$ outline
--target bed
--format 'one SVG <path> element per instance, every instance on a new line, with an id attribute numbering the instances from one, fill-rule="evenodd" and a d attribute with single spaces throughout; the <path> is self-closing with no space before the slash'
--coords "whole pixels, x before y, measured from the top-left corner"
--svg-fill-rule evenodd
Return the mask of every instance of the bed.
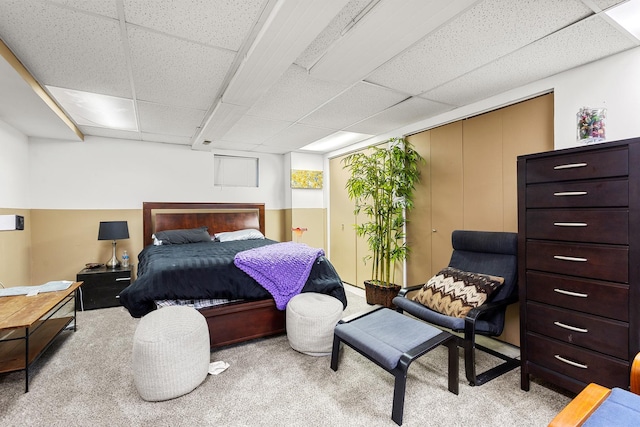
<path id="1" fill-rule="evenodd" d="M 120 294 L 120 300 L 133 317 L 140 317 L 155 309 L 155 301 L 169 299 L 224 299 L 215 306 L 199 309 L 206 319 L 209 328 L 211 348 L 218 347 L 285 332 L 285 311 L 277 309 L 276 303 L 267 290 L 233 264 L 234 254 L 250 249 L 279 243 L 268 239 L 225 242 L 201 242 L 185 244 L 153 246 L 153 235 L 168 230 L 189 230 L 205 226 L 209 235 L 240 230 L 255 229 L 264 235 L 264 204 L 226 203 L 168 203 L 144 202 L 143 207 L 143 229 L 144 249 L 139 253 L 138 278 Z M 319 292 L 334 296 L 346 305 L 346 298 L 341 280 L 330 262 L 323 256 L 317 256 L 301 292 Z M 162 269 L 164 264 L 168 265 L 167 270 Z M 160 281 L 158 274 L 164 275 Z"/>

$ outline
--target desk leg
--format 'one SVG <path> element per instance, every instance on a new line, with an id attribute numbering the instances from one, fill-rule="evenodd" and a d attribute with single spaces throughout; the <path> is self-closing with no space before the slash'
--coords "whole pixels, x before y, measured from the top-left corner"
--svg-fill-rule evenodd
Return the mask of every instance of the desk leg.
<path id="1" fill-rule="evenodd" d="M 29 390 L 29 337 L 29 327 L 25 328 L 25 392 L 26 394 Z"/>

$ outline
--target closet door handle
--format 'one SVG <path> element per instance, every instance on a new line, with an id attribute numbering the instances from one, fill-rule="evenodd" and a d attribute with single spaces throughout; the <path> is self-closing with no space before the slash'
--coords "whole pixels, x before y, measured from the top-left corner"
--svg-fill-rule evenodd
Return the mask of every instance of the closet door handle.
<path id="1" fill-rule="evenodd" d="M 588 298 L 588 294 L 581 293 L 569 291 L 557 288 L 554 288 L 553 291 L 558 293 L 569 296 L 584 298 Z"/>
<path id="2" fill-rule="evenodd" d="M 555 196 L 561 197 L 566 196 L 580 196 L 589 194 L 585 191 L 568 191 L 564 192 L 556 192 L 552 194 Z"/>
<path id="3" fill-rule="evenodd" d="M 566 329 L 576 332 L 584 333 L 588 333 L 588 329 L 580 328 L 574 326 L 568 325 L 558 321 L 554 321 L 553 323 L 557 326 Z"/>
<path id="4" fill-rule="evenodd" d="M 567 359 L 557 354 L 553 356 L 558 360 L 562 362 L 570 365 L 576 367 L 583 369 L 588 369 L 588 365 L 584 364 L 577 363 Z"/>
<path id="5" fill-rule="evenodd" d="M 554 257 L 552 258 L 559 260 L 577 262 L 586 262 L 589 260 L 586 258 L 574 257 L 558 255 L 554 255 Z"/>
<path id="6" fill-rule="evenodd" d="M 567 169 L 577 168 L 586 167 L 587 165 L 587 163 L 574 163 L 570 164 L 566 164 L 554 166 L 554 170 L 558 170 Z"/>
<path id="7" fill-rule="evenodd" d="M 586 223 L 574 222 L 554 222 L 553 225 L 559 227 L 585 227 L 589 224 Z"/>

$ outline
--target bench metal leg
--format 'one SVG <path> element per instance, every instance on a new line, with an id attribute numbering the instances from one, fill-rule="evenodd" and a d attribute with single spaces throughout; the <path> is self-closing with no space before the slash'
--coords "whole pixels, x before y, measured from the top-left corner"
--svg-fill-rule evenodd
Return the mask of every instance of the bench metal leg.
<path id="1" fill-rule="evenodd" d="M 334 338 L 333 343 L 331 359 L 331 365 L 330 365 L 332 370 L 337 371 L 338 367 L 338 359 L 341 340 L 338 336 L 334 334 Z"/>
<path id="2" fill-rule="evenodd" d="M 457 395 L 459 394 L 459 364 L 458 347 L 455 339 L 453 338 L 444 343 L 448 348 L 448 390 L 453 393 Z"/>
<path id="3" fill-rule="evenodd" d="M 401 425 L 403 418 L 404 401 L 405 397 L 408 363 L 404 368 L 397 372 L 395 374 L 394 394 L 393 399 L 392 414 L 391 418 L 396 424 Z"/>

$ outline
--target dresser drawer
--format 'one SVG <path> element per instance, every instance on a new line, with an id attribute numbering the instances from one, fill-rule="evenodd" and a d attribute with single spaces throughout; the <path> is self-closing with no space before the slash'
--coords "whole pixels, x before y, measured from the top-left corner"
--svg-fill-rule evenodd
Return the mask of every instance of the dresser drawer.
<path id="1" fill-rule="evenodd" d="M 593 152 L 574 153 L 545 158 L 527 161 L 526 178 L 527 183 L 548 182 L 624 176 L 628 175 L 628 150 L 626 146 L 613 149 Z"/>
<path id="2" fill-rule="evenodd" d="M 527 343 L 528 361 L 576 379 L 587 384 L 593 382 L 610 388 L 614 387 L 627 388 L 629 384 L 629 364 L 624 361 L 599 353 L 538 335 L 534 333 L 527 333 Z"/>
<path id="3" fill-rule="evenodd" d="M 629 191 L 628 179 L 622 180 L 611 180 L 589 181 L 555 183 L 528 185 L 526 189 L 526 198 L 527 208 L 561 208 L 610 207 L 627 207 L 629 203 L 628 195 Z"/>
<path id="4" fill-rule="evenodd" d="M 536 209 L 527 211 L 526 215 L 527 227 L 527 236 L 532 239 L 557 240 L 598 243 L 617 244 L 627 245 L 629 241 L 628 234 L 629 217 L 627 209 L 606 210 L 602 209 L 573 209 L 569 210 L 563 209 Z"/>
<path id="5" fill-rule="evenodd" d="M 593 350 L 623 359 L 628 358 L 628 336 L 629 330 L 627 323 L 596 316 L 580 313 L 575 311 L 558 308 L 529 301 L 527 305 L 527 327 L 529 331 L 534 332 L 568 343 Z"/>
<path id="6" fill-rule="evenodd" d="M 536 270 L 570 275 L 623 283 L 628 283 L 628 246 L 615 246 L 548 242 L 536 241 L 528 241 L 526 245 L 526 268 L 530 270 Z"/>
<path id="7" fill-rule="evenodd" d="M 629 321 L 628 307 L 629 285 L 606 282 L 588 279 L 583 279 L 538 272 L 528 271 L 526 275 L 527 282 L 526 299 L 544 303 L 619 320 L 625 322 Z"/>

